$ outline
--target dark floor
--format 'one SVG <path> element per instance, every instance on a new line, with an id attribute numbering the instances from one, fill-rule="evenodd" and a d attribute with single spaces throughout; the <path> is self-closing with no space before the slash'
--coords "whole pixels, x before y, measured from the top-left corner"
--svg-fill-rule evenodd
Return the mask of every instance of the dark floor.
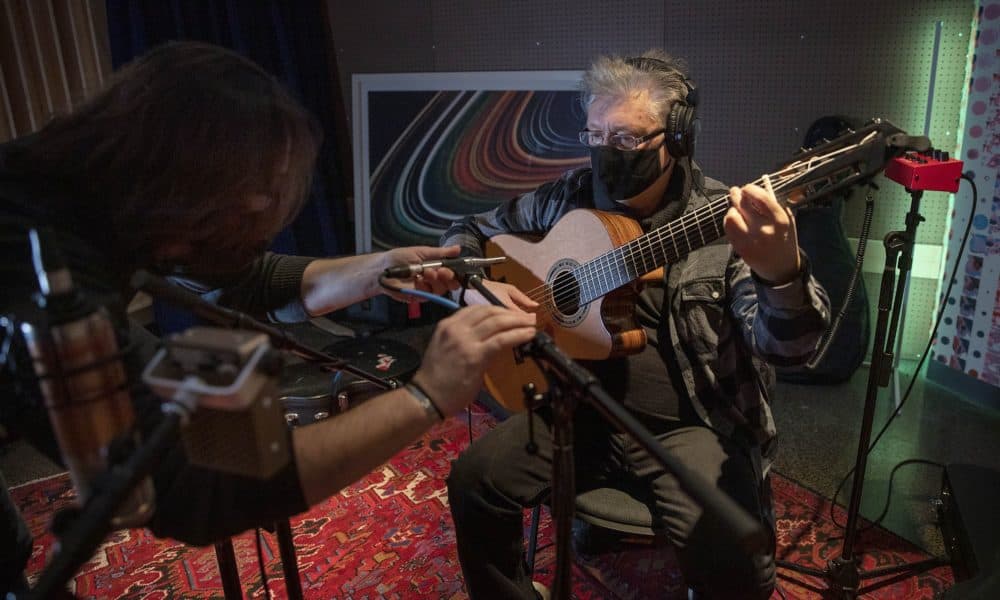
<path id="1" fill-rule="evenodd" d="M 943 464 L 969 463 L 1000 470 L 1000 414 L 976 406 L 940 386 L 921 377 L 916 383 L 902 410 L 869 457 L 861 504 L 861 514 L 867 518 L 877 518 L 885 505 L 890 473 L 897 464 L 908 459 L 923 459 Z M 808 386 L 781 384 L 774 407 L 781 443 L 776 470 L 830 498 L 843 478 L 855 464 L 869 370 L 863 366 L 848 383 L 835 386 Z M 935 554 L 944 552 L 936 520 L 935 503 L 941 489 L 941 469 L 932 465 L 910 464 L 901 467 L 894 477 L 890 507 L 883 524 L 890 530 Z M 872 438 L 880 431 L 895 407 L 888 388 L 879 388 Z M 900 371 L 900 389 L 905 392 L 916 363 L 903 362 Z M 851 494 L 849 480 L 839 496 L 840 502 L 846 506 Z"/>
<path id="2" fill-rule="evenodd" d="M 890 471 L 901 460 L 917 458 L 943 463 L 972 463 L 1000 470 L 1000 414 L 977 407 L 939 386 L 921 378 L 899 416 L 871 455 L 864 484 L 862 515 L 872 519 L 880 513 L 885 502 Z M 845 474 L 854 466 L 864 405 L 868 371 L 863 366 L 848 383 L 834 386 L 807 386 L 779 383 L 773 407 L 779 430 L 780 446 L 775 467 L 780 473 L 830 498 Z M 934 504 L 941 487 L 941 469 L 929 465 L 915 464 L 902 467 L 895 477 L 890 507 L 884 525 L 892 531 L 912 541 L 934 554 L 942 555 L 944 551 L 936 521 Z M 24 444 L 16 443 L 0 451 L 0 470 L 10 486 L 60 472 L 59 468 Z M 876 434 L 894 407 L 887 388 L 880 388 L 875 419 Z M 905 389 L 915 364 L 904 362 L 901 369 L 901 389 Z M 849 481 L 839 498 L 845 506 L 850 495 Z"/>
<path id="3" fill-rule="evenodd" d="M 1000 413 L 981 408 L 921 376 L 901 412 L 869 457 L 860 513 L 867 518 L 875 518 L 882 512 L 886 499 L 890 473 L 894 466 L 906 459 L 924 459 L 944 464 L 969 463 L 1000 470 Z M 834 386 L 809 386 L 780 384 L 773 408 L 781 442 L 775 469 L 827 497 L 832 497 L 842 479 L 855 464 L 869 370 L 863 366 L 847 383 Z M 935 503 L 941 488 L 941 469 L 930 465 L 910 464 L 901 467 L 895 475 L 889 511 L 883 523 L 888 529 L 914 542 L 932 553 L 941 555 L 944 551 L 936 521 Z M 895 407 L 888 388 L 879 388 L 872 438 L 878 433 Z M 899 372 L 901 394 L 910 382 L 915 363 L 904 361 Z M 838 499 L 846 506 L 851 494 L 849 480 Z"/>

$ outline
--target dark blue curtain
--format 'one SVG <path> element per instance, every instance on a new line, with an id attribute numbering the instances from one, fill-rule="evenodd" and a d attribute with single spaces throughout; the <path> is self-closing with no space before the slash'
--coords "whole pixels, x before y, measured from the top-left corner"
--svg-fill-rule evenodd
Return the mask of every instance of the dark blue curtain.
<path id="1" fill-rule="evenodd" d="M 112 63 L 117 68 L 151 48 L 171 40 L 197 40 L 227 47 L 251 59 L 283 81 L 300 102 L 320 120 L 324 134 L 309 199 L 295 222 L 279 234 L 270 248 L 277 252 L 310 256 L 329 256 L 343 253 L 351 248 L 353 238 L 348 229 L 346 203 L 349 174 L 342 171 L 349 168 L 338 160 L 338 139 L 344 140 L 346 124 L 334 60 L 330 55 L 326 15 L 320 0 L 107 0 L 107 14 Z M 191 314 L 155 301 L 154 308 L 161 334 L 182 330 L 197 322 Z"/>
<path id="2" fill-rule="evenodd" d="M 278 77 L 319 120 L 324 130 L 324 142 L 320 151 L 310 199 L 296 221 L 279 236 L 271 249 L 284 253 L 327 257 L 345 252 L 350 246 L 346 207 L 346 166 L 339 163 L 336 140 L 344 133 L 344 119 L 336 111 L 342 106 L 335 66 L 330 55 L 326 16 L 321 0 L 107 0 L 107 16 L 113 67 L 118 67 L 155 46 L 168 41 L 186 39 L 208 42 L 229 48 L 253 60 Z"/>

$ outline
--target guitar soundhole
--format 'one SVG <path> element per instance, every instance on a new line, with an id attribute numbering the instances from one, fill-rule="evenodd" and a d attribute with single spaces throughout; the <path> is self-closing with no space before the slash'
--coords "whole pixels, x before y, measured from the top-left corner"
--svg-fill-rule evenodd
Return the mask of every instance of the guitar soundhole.
<path id="1" fill-rule="evenodd" d="M 569 272 L 564 272 L 557 275 L 553 283 L 553 297 L 555 306 L 562 315 L 573 315 L 579 310 L 580 304 L 580 289 L 574 277 Z"/>
<path id="2" fill-rule="evenodd" d="M 575 326 L 582 322 L 586 316 L 588 305 L 581 305 L 581 288 L 579 282 L 571 271 L 579 265 L 571 259 L 563 258 L 551 267 L 548 278 L 552 294 L 553 318 L 562 326 L 566 328 Z"/>

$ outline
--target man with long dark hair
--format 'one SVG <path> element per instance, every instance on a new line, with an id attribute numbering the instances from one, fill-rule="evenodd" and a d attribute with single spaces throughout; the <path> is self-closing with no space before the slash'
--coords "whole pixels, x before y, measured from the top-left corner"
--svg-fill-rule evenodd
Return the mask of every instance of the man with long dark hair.
<path id="1" fill-rule="evenodd" d="M 14 250 L 6 255 L 0 312 L 14 322 L 31 319 L 37 284 L 25 245 L 30 228 L 47 227 L 82 291 L 109 309 L 123 345 L 140 349 L 129 354 L 133 377 L 149 353 L 142 351 L 149 335 L 127 322 L 125 307 L 134 293 L 127 285 L 132 272 L 143 267 L 171 277 L 213 301 L 276 321 L 293 321 L 324 314 L 379 293 L 378 276 L 388 267 L 454 256 L 458 248 L 409 247 L 381 253 L 332 259 L 317 259 L 273 254 L 263 250 L 298 213 L 307 194 L 320 136 L 316 122 L 274 79 L 255 64 L 230 51 L 200 43 L 171 43 L 153 50 L 120 70 L 107 87 L 69 114 L 57 117 L 38 132 L 0 146 L 0 240 Z M 500 308 L 465 309 L 439 323 L 414 379 L 423 394 L 401 389 L 382 394 L 341 416 L 292 432 L 293 462 L 266 482 L 227 475 L 191 466 L 181 446 L 171 448 L 153 475 L 158 507 L 148 525 L 157 534 L 201 545 L 306 509 L 377 467 L 444 416 L 456 413 L 476 396 L 484 364 L 499 350 L 530 339 L 535 319 Z M 35 390 L 16 369 L 32 368 L 18 336 L 0 334 L 6 352 L 1 381 L 4 423 L 51 449 L 53 439 Z M 0 530 L 0 548 L 23 568 L 24 529 L 18 527 L 7 495 L 1 495 L 0 508 L 10 509 Z M 158 399 L 140 391 L 133 397 L 140 428 L 149 431 L 161 417 Z M 438 294 L 456 286 L 451 271 L 426 271 L 418 287 Z M 21 569 L 0 563 L 0 590 Z"/>

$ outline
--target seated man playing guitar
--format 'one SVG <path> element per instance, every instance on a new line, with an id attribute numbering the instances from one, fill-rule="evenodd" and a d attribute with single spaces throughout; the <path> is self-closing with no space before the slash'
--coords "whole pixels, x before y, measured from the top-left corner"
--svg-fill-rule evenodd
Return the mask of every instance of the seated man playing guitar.
<path id="1" fill-rule="evenodd" d="M 773 372 L 765 363 L 796 365 L 807 360 L 829 320 L 829 299 L 810 274 L 807 258 L 799 251 L 792 214 L 776 200 L 769 183 L 728 189 L 703 175 L 691 158 L 694 143 L 696 90 L 678 61 L 655 49 L 638 58 L 600 57 L 584 75 L 581 92 L 588 119 L 579 139 L 591 149 L 591 168 L 580 168 L 487 212 L 458 221 L 443 236 L 442 244 L 462 246 L 463 254 L 482 256 L 491 237 L 509 259 L 502 272 L 494 267 L 488 288 L 513 309 L 535 312 L 564 350 L 585 363 L 676 458 L 717 485 L 773 532 L 773 513 L 766 475 L 776 429 L 766 399 Z M 536 594 L 522 558 L 522 510 L 547 500 L 552 469 L 551 413 L 544 407 L 533 414 L 538 454 L 525 453 L 529 413 L 517 413 L 474 443 L 453 465 L 447 485 L 463 573 L 471 598 L 533 598 Z M 573 425 L 577 491 L 630 477 L 651 488 L 656 529 L 665 531 L 676 548 L 688 586 L 710 598 L 769 598 L 775 584 L 774 543 L 764 555 L 748 555 L 702 518 L 701 508 L 679 489 L 677 481 L 625 435 L 614 431 L 586 404 L 578 408 Z M 513 369 L 486 382 L 503 404 L 505 394 L 521 395 Z M 636 312 L 638 327 L 627 331 L 623 309 Z M 548 235 L 535 245 L 508 234 Z M 642 292 L 623 283 L 645 276 Z M 481 296 L 470 291 L 467 302 L 484 302 Z M 599 297 L 616 289 L 601 308 Z M 599 340 L 581 331 L 589 326 Z"/>

